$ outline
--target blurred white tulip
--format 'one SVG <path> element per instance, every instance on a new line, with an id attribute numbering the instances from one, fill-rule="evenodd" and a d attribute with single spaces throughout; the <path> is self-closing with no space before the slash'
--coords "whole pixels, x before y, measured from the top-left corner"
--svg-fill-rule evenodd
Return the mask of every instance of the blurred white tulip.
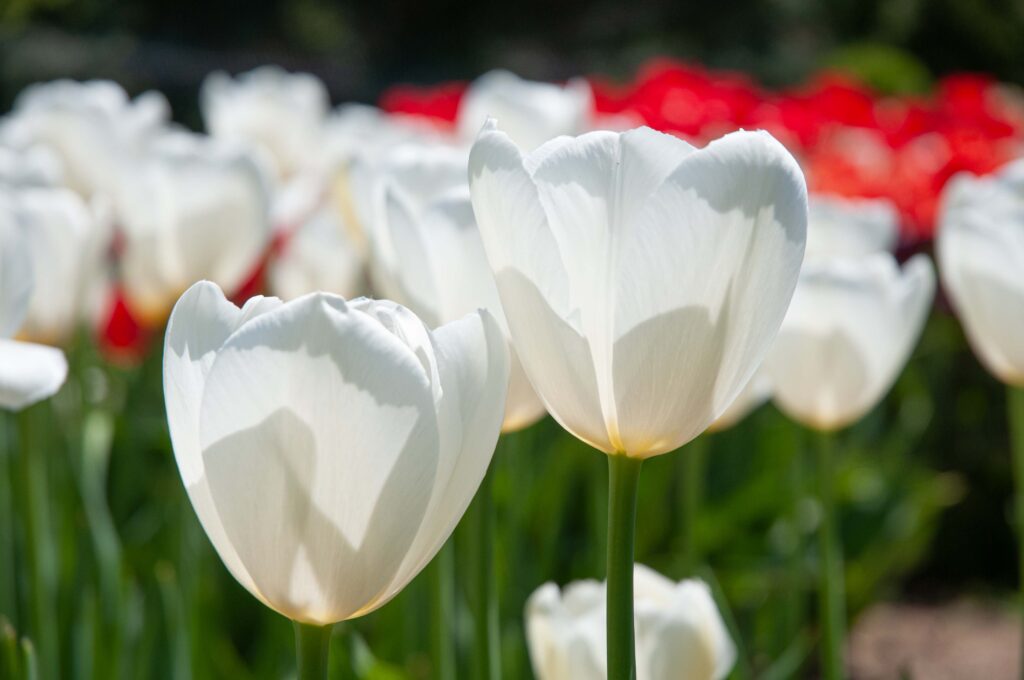
<path id="1" fill-rule="evenodd" d="M 687 580 L 677 583 L 638 563 L 634 568 L 634 586 L 637 680 L 720 680 L 728 675 L 736 660 L 736 650 L 706 584 L 699 580 Z M 605 680 L 607 676 L 605 660 L 605 584 L 594 581 L 571 582 L 561 593 L 554 583 L 545 584 L 529 598 L 526 608 L 527 641 L 535 677 L 539 680 Z"/>
<path id="2" fill-rule="evenodd" d="M 395 286 L 395 277 L 392 272 L 397 268 L 396 244 L 392 242 L 390 230 L 385 227 L 388 218 L 386 196 L 389 191 L 400 196 L 411 215 L 417 220 L 431 203 L 447 193 L 467 186 L 468 150 L 445 144 L 429 142 L 404 143 L 374 156 L 360 155 L 353 159 L 348 169 L 345 188 L 347 198 L 350 202 L 350 214 L 366 247 L 373 241 L 373 255 L 370 259 L 370 279 L 376 295 L 391 299 L 402 299 L 404 293 Z"/>
<path id="3" fill-rule="evenodd" d="M 290 73 L 276 66 L 264 66 L 232 77 L 223 72 L 210 73 L 203 81 L 200 92 L 200 106 L 206 128 L 212 136 L 257 147 L 272 157 L 276 174 L 279 179 L 289 178 L 315 163 L 321 152 L 319 147 L 329 106 L 329 96 L 323 83 L 314 75 L 303 73 Z"/>
<path id="4" fill-rule="evenodd" d="M 773 384 L 775 403 L 789 416 L 808 427 L 825 431 L 839 429 L 860 419 L 884 397 L 902 370 L 921 332 L 934 296 L 934 270 L 927 255 L 915 255 L 901 269 L 893 256 L 885 252 L 862 257 L 832 259 L 805 263 L 797 289 L 766 366 Z"/>
<path id="5" fill-rule="evenodd" d="M 170 116 L 169 106 L 163 96 L 156 92 L 147 92 L 131 101 L 119 84 L 108 81 L 79 82 L 66 80 L 30 85 L 17 98 L 12 112 L 0 121 L 0 143 L 21 149 L 43 145 L 55 152 L 61 159 L 63 180 L 68 187 L 87 197 L 113 191 L 118 181 L 121 165 L 135 156 L 147 142 L 162 131 Z"/>
<path id="6" fill-rule="evenodd" d="M 468 187 L 457 188 L 427 205 L 419 215 L 400 190 L 388 186 L 385 191 L 385 218 L 371 236 L 371 253 L 381 252 L 377 242 L 385 241 L 393 255 L 393 261 L 378 263 L 377 274 L 388 278 L 387 289 L 395 291 L 398 299 L 432 327 L 452 321 L 480 308 L 486 309 L 497 319 L 507 337 L 508 331 L 493 275 L 489 267 L 474 217 Z M 544 414 L 544 408 L 531 386 L 514 350 L 511 346 L 511 374 L 503 431 L 515 431 L 533 424 Z"/>
<path id="7" fill-rule="evenodd" d="M 23 232 L 31 259 L 35 283 L 25 319 L 18 334 L 21 338 L 53 345 L 60 345 L 70 341 L 77 326 L 87 315 L 88 294 L 95 289 L 104 273 L 111 232 L 108 221 L 92 208 L 77 194 L 66 188 L 28 187 L 13 189 L 0 185 L 0 219 L 15 225 Z"/>
<path id="8" fill-rule="evenodd" d="M 473 206 L 515 345 L 526 372 L 549 412 L 571 433 L 601 451 L 643 458 L 671 451 L 703 432 L 732 403 L 764 358 L 789 304 L 803 257 L 806 226 L 806 187 L 794 158 L 767 133 L 737 132 L 698 149 L 676 138 L 642 127 L 625 133 L 597 132 L 555 139 L 526 156 L 490 121 L 473 147 L 469 163 Z"/>
<path id="9" fill-rule="evenodd" d="M 889 200 L 879 199 L 845 198 L 821 195 L 810 195 L 809 203 L 807 242 L 805 259 L 809 261 L 837 257 L 854 257 L 895 250 L 899 233 L 899 215 L 894 205 Z"/>
<path id="10" fill-rule="evenodd" d="M 770 400 L 773 390 L 771 381 L 763 364 L 739 394 L 720 416 L 714 421 L 708 429 L 713 432 L 720 431 L 733 427 L 755 410 Z"/>
<path id="11" fill-rule="evenodd" d="M 63 166 L 59 156 L 50 148 L 40 145 L 31 146 L 21 149 L 0 145 L 0 186 L 13 187 L 57 186 L 63 182 Z"/>
<path id="12" fill-rule="evenodd" d="M 1002 382 L 1020 387 L 1024 385 L 1024 158 L 1007 165 L 995 175 L 983 178 L 961 175 L 951 181 L 944 195 L 937 238 L 937 251 L 943 283 L 950 296 L 974 351 L 988 370 Z"/>
<path id="13" fill-rule="evenodd" d="M 273 294 L 286 300 L 290 300 L 315 291 L 331 292 L 349 298 L 362 292 L 364 278 L 362 261 L 340 214 L 330 202 L 320 206 L 310 217 L 287 236 L 279 252 L 271 261 L 268 273 L 268 283 Z"/>
<path id="14" fill-rule="evenodd" d="M 227 301 L 215 285 L 201 281 L 186 292 L 176 306 L 167 329 L 164 359 L 164 389 L 170 432 L 180 473 L 203 527 L 228 569 L 256 598 L 295 621 L 323 625 L 363 615 L 388 602 L 429 562 L 451 533 L 475 493 L 492 456 L 502 419 L 508 373 L 507 346 L 494 318 L 482 311 L 431 332 L 408 310 L 392 302 L 361 299 L 350 302 L 321 292 L 284 303 L 274 298 L 251 298 L 241 310 Z"/>
<path id="15" fill-rule="evenodd" d="M 33 281 L 32 260 L 29 243 L 25 231 L 11 221 L 8 216 L 0 212 L 0 409 L 18 410 L 47 398 L 57 392 L 66 379 L 67 365 L 63 352 L 55 348 L 11 339 L 23 324 L 32 294 Z"/>
<path id="16" fill-rule="evenodd" d="M 496 70 L 482 75 L 467 88 L 459 107 L 457 123 L 460 136 L 468 140 L 474 139 L 489 117 L 501 121 L 502 128 L 517 145 L 529 152 L 551 139 L 563 135 L 575 135 L 588 130 L 593 96 L 589 85 L 584 79 L 572 79 L 564 86 L 548 83 L 525 80 L 508 71 Z"/>
<path id="17" fill-rule="evenodd" d="M 118 226 L 122 229 L 121 276 L 128 305 L 142 323 L 153 326 L 162 322 L 181 293 L 197 280 L 210 279 L 232 294 L 252 276 L 267 249 L 272 233 L 269 215 L 269 188 L 262 167 L 243 149 L 199 135 L 177 132 L 165 135 L 150 147 L 145 158 L 125 171 L 115 201 Z"/>

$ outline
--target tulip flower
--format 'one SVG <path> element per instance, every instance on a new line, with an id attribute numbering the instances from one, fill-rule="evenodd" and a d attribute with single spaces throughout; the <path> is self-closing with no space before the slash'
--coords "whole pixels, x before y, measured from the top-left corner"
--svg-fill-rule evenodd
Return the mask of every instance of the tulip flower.
<path id="1" fill-rule="evenodd" d="M 844 258 L 806 263 L 791 305 L 778 336 L 768 364 L 778 407 L 793 419 L 816 430 L 835 431 L 860 419 L 882 399 L 900 374 L 922 330 L 934 293 L 934 273 L 930 260 L 924 255 L 913 256 L 901 269 L 891 255 L 880 253 L 863 258 Z"/>
<path id="2" fill-rule="evenodd" d="M 952 181 L 945 195 L 937 242 L 937 249 L 943 282 L 960 316 L 972 348 L 989 372 L 1006 384 L 1024 388 L 1024 250 L 1024 159 L 1008 165 L 996 175 L 980 178 L 962 175 Z"/>
<path id="3" fill-rule="evenodd" d="M 515 346 L 530 381 L 551 415 L 575 436 L 608 455 L 610 474 L 608 640 L 609 677 L 628 679 L 633 667 L 631 574 L 636 493 L 641 461 L 681 446 L 701 433 L 731 404 L 763 359 L 785 314 L 797 280 L 806 238 L 806 187 L 796 161 L 767 133 L 734 132 L 699 150 L 677 138 L 642 128 L 621 133 L 601 132 L 554 139 L 526 156 L 491 120 L 482 131 L 470 154 L 470 183 L 474 210 Z"/>
<path id="4" fill-rule="evenodd" d="M 122 231 L 121 274 L 128 306 L 143 325 L 152 326 L 163 322 L 178 296 L 193 283 L 206 277 L 233 294 L 253 274 L 271 239 L 269 191 L 263 168 L 247 151 L 199 135 L 170 133 L 152 145 L 145 159 L 125 171 L 115 202 L 118 224 Z"/>
<path id="5" fill-rule="evenodd" d="M 301 649 L 313 645 L 316 658 L 300 660 L 301 677 L 316 677 L 310 667 L 325 651 L 315 629 L 372 612 L 396 595 L 437 553 L 466 509 L 490 461 L 500 429 L 508 377 L 507 345 L 494 318 L 483 310 L 431 331 L 407 309 L 391 302 L 362 299 L 349 302 L 332 294 L 316 293 L 285 303 L 273 298 L 251 298 L 241 310 L 228 302 L 214 283 L 200 282 L 183 294 L 169 320 L 164 353 L 164 387 L 170 431 L 178 467 L 196 513 L 227 569 L 255 598 L 296 622 Z"/>
<path id="6" fill-rule="evenodd" d="M 37 145 L 22 149 L 0 146 L 0 186 L 15 187 L 40 186 L 53 186 L 63 183 L 63 165 L 58 155 L 51 149 L 45 146 Z"/>
<path id="7" fill-rule="evenodd" d="M 65 344 L 70 340 L 78 324 L 86 317 L 89 295 L 102 281 L 104 263 L 110 238 L 110 231 L 104 219 L 90 208 L 79 195 L 65 188 L 27 187 L 18 189 L 0 189 L 0 220 L 12 221 L 23 230 L 34 272 L 35 284 L 25 319 L 18 334 L 23 338 L 52 345 Z"/>
<path id="8" fill-rule="evenodd" d="M 32 259 L 27 235 L 9 216 L 0 212 L 0 408 L 17 411 L 53 395 L 64 383 L 67 373 L 67 363 L 62 351 L 51 347 L 12 339 L 22 325 L 28 311 L 33 288 Z"/>
<path id="9" fill-rule="evenodd" d="M 809 201 L 808 229 L 806 259 L 813 260 L 835 257 L 856 257 L 878 252 L 892 252 L 898 240 L 899 215 L 892 203 L 884 199 L 843 198 L 823 195 L 812 195 Z"/>
<path id="10" fill-rule="evenodd" d="M 155 92 L 148 92 L 131 101 L 119 84 L 108 81 L 79 82 L 67 80 L 35 84 L 25 89 L 16 99 L 12 113 L 0 122 L 0 142 L 19 149 L 44 146 L 56 153 L 61 162 L 63 180 L 68 187 L 87 197 L 100 193 L 111 193 L 118 184 L 121 165 L 138 154 L 147 143 L 161 132 L 169 118 L 170 110 L 164 96 Z"/>
<path id="11" fill-rule="evenodd" d="M 363 264 L 341 215 L 330 203 L 318 207 L 314 213 L 289 236 L 276 257 L 272 260 L 269 271 L 269 287 L 275 295 L 287 301 L 315 291 L 331 292 L 346 297 L 352 297 L 358 294 L 363 284 Z"/>
<path id="12" fill-rule="evenodd" d="M 200 105 L 206 129 L 216 137 L 257 147 L 272 157 L 276 176 L 283 179 L 296 175 L 318 157 L 320 135 L 329 109 L 329 98 L 325 86 L 317 77 L 304 73 L 290 73 L 278 67 L 264 66 L 234 77 L 220 71 L 212 73 L 203 81 L 200 92 Z"/>
<path id="13" fill-rule="evenodd" d="M 943 197 L 940 223 L 937 238 L 937 250 L 943 284 L 963 325 L 968 340 L 978 358 L 990 373 L 1006 385 L 1016 487 L 1015 512 L 1019 563 L 1024 566 L 1024 159 L 1004 166 L 996 175 L 980 178 L 964 175 L 953 178 Z M 1024 603 L 1022 599 L 1020 616 L 1024 619 Z"/>
<path id="14" fill-rule="evenodd" d="M 927 255 L 915 255 L 901 269 L 892 254 L 876 253 L 864 257 L 828 259 L 806 263 L 788 312 L 766 366 L 773 385 L 775 402 L 784 413 L 803 425 L 821 433 L 817 450 L 817 482 L 822 518 L 819 530 L 819 601 L 822 630 L 823 677 L 834 680 L 844 677 L 842 654 L 845 622 L 845 604 L 841 545 L 837 531 L 834 502 L 834 454 L 831 433 L 860 419 L 882 399 L 900 374 L 923 328 L 934 294 L 934 270 Z"/>
<path id="15" fill-rule="evenodd" d="M 533 150 L 548 140 L 561 135 L 575 135 L 587 130 L 593 99 L 589 84 L 583 79 L 571 79 L 565 86 L 525 80 L 508 71 L 496 70 L 485 74 L 470 84 L 459 104 L 457 124 L 460 135 L 465 139 L 473 139 L 488 118 L 501 120 L 503 128 L 515 143 L 527 150 Z"/>
<path id="16" fill-rule="evenodd" d="M 634 568 L 637 663 L 636 680 L 720 680 L 728 675 L 736 660 L 736 650 L 707 585 L 701 580 L 687 580 L 675 583 L 647 567 L 638 563 Z M 533 593 L 526 606 L 526 631 L 531 660 L 536 680 L 605 680 L 608 676 L 605 664 L 605 584 L 592 581 L 570 583 L 561 593 L 555 584 L 547 583 Z"/>

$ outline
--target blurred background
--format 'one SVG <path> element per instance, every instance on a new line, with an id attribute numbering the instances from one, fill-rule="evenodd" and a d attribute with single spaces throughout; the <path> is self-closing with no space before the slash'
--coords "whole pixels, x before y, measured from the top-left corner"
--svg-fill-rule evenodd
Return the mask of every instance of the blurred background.
<path id="1" fill-rule="evenodd" d="M 237 73 L 268 63 L 311 73 L 324 80 L 333 102 L 376 102 L 391 85 L 467 81 L 492 68 L 508 68 L 527 78 L 559 81 L 580 74 L 626 83 L 653 57 L 667 57 L 746 74 L 769 89 L 798 86 L 825 69 L 844 72 L 883 94 L 926 94 L 943 75 L 978 71 L 1010 84 L 1024 85 L 1024 4 L 1016 0 L 740 0 L 728 3 L 525 0 L 517 3 L 287 0 L 212 3 L 196 0 L 0 0 L 0 112 L 27 84 L 59 78 L 116 80 L 132 95 L 156 88 L 168 96 L 175 121 L 199 130 L 198 85 L 214 69 Z M 1003 387 L 978 366 L 942 298 L 909 365 L 884 405 L 842 435 L 839 483 L 851 617 L 892 625 L 889 610 L 865 610 L 872 603 L 887 602 L 906 607 L 949 607 L 983 636 L 1015 644 L 1013 621 L 993 636 L 985 626 L 1010 608 L 1017 571 L 1010 517 L 1012 481 Z M 171 454 L 160 391 L 159 351 L 136 366 L 107 366 L 97 375 L 105 404 L 115 415 L 131 404 L 132 418 L 116 418 L 110 436 L 109 468 L 90 469 L 88 457 L 52 474 L 70 490 L 77 474 L 93 475 L 109 503 L 109 523 L 123 560 L 115 585 L 126 619 L 118 677 L 279 677 L 291 665 L 291 625 L 250 598 L 219 564 L 187 503 Z M 816 522 L 799 458 L 809 455 L 806 435 L 769 405 L 755 412 L 742 426 L 697 440 L 708 481 L 695 537 L 701 564 L 687 564 L 679 547 L 684 457 L 670 454 L 650 461 L 644 475 L 636 558 L 677 579 L 694 569 L 713 584 L 742 643 L 737 677 L 813 677 L 812 642 L 802 631 L 812 609 L 810 589 L 794 600 L 792 587 L 814 566 L 809 546 Z M 520 613 L 527 596 L 543 582 L 603 576 L 606 466 L 599 457 L 547 419 L 514 437 L 497 460 L 498 568 L 506 678 L 529 677 Z M 368 678 L 429 678 L 430 633 L 421 621 L 428 597 L 422 578 L 386 608 L 346 628 L 356 633 L 337 643 L 335 658 Z M 81 538 L 85 520 L 58 512 L 59 563 L 70 570 L 97 545 Z M 90 610 L 71 606 L 61 643 L 68 657 L 110 654 L 109 647 L 89 647 Z M 463 652 L 473 629 L 464 605 L 455 617 Z M 65 432 L 59 426 L 34 430 L 54 447 Z M 96 360 L 84 348 L 71 358 L 85 365 Z M 70 602 L 77 587 L 69 578 L 60 596 Z M 13 420 L 6 420 L 4 438 L 17 442 Z M 98 592 L 87 592 L 95 609 L 106 605 Z M 80 491 L 87 513 L 91 492 Z M 105 677 L 85 671 L 66 677 Z M 54 424 L 52 412 L 34 416 Z"/>

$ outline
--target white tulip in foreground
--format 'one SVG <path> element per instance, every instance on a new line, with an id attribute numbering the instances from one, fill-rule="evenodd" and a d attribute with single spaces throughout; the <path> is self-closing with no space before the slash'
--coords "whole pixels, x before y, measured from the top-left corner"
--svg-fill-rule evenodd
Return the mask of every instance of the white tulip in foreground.
<path id="1" fill-rule="evenodd" d="M 737 132 L 698 149 L 674 137 L 643 128 L 622 133 L 594 132 L 575 138 L 559 137 L 526 156 L 490 121 L 473 148 L 469 165 L 473 206 L 515 344 L 526 371 L 549 411 L 568 431 L 605 453 L 644 458 L 674 450 L 700 433 L 731 404 L 766 354 L 789 304 L 802 262 L 806 226 L 806 196 L 803 176 L 791 155 L 767 133 Z"/>
<path id="2" fill-rule="evenodd" d="M 392 249 L 393 261 L 390 267 L 384 261 L 377 264 L 378 275 L 388 277 L 387 289 L 399 292 L 401 300 L 431 326 L 447 323 L 481 307 L 490 311 L 508 333 L 492 272 L 489 267 L 474 217 L 467 188 L 455 189 L 431 203 L 419 214 L 400 190 L 389 187 L 385 193 L 385 218 L 371 239 L 371 249 L 375 256 L 380 250 L 376 246 L 383 239 Z M 517 431 L 535 422 L 544 414 L 544 408 L 532 388 L 513 349 L 511 356 L 511 375 L 503 431 Z"/>
<path id="3" fill-rule="evenodd" d="M 20 337 L 53 345 L 64 344 L 70 340 L 77 326 L 85 318 L 88 294 L 101 280 L 111 233 L 106 221 L 98 216 L 79 195 L 66 188 L 33 186 L 7 190 L 0 184 L 0 221 L 9 221 L 21 229 L 28 244 L 35 283 L 26 318 L 19 331 Z"/>
<path id="4" fill-rule="evenodd" d="M 679 447 L 700 434 L 735 400 L 763 359 L 783 319 L 796 283 L 805 247 L 807 205 L 805 181 L 793 157 L 767 133 L 735 132 L 698 149 L 679 139 L 643 127 L 622 133 L 594 132 L 577 137 L 558 137 L 526 155 L 489 119 L 470 153 L 470 182 L 473 207 L 516 349 L 534 388 L 553 417 L 578 438 L 609 455 L 608 627 L 608 672 L 616 680 L 632 677 L 633 667 L 632 565 L 636 499 L 641 461 Z"/>
<path id="5" fill-rule="evenodd" d="M 181 132 L 167 134 L 149 148 L 144 159 L 126 169 L 116 197 L 117 220 L 124 236 L 121 257 L 121 275 L 128 305 L 145 325 L 162 324 L 178 296 L 197 280 L 210 279 L 233 295 L 253 274 L 268 246 L 271 236 L 269 189 L 262 166 L 244 149 L 200 135 Z"/>
<path id="6" fill-rule="evenodd" d="M 488 118 L 500 120 L 503 128 L 516 144 L 529 151 L 557 136 L 578 134 L 588 129 L 593 96 L 589 85 L 584 79 L 572 79 L 564 86 L 549 83 L 525 80 L 508 71 L 496 70 L 482 75 L 467 88 L 459 107 L 457 123 L 460 134 L 464 139 L 473 139 Z"/>
<path id="7" fill-rule="evenodd" d="M 309 166 L 313 159 L 318 158 L 320 136 L 329 108 L 328 92 L 322 82 L 312 74 L 290 73 L 276 66 L 264 66 L 234 77 L 220 71 L 212 73 L 203 81 L 200 92 L 200 103 L 206 129 L 215 137 L 256 146 L 266 152 L 273 160 L 277 176 L 282 179 L 292 176 Z"/>
<path id="8" fill-rule="evenodd" d="M 41 145 L 53 150 L 59 157 L 62 167 L 62 179 L 68 187 L 86 196 L 113 191 L 118 183 L 121 164 L 138 154 L 147 141 L 158 135 L 169 119 L 170 108 L 162 94 L 150 91 L 131 101 L 119 84 L 109 81 L 86 81 L 57 80 L 50 82 L 33 84 L 20 93 L 10 114 L 0 119 L 0 142 L 22 150 Z"/>
<path id="9" fill-rule="evenodd" d="M 0 213 L 0 409 L 19 410 L 54 394 L 64 382 L 67 372 L 67 364 L 63 353 L 55 348 L 11 339 L 22 325 L 28 310 L 33 286 L 33 275 L 29 244 L 23 231 Z"/>
<path id="10" fill-rule="evenodd" d="M 500 430 L 508 378 L 507 343 L 492 315 L 482 311 L 431 331 L 408 310 L 392 302 L 363 299 L 349 301 L 321 292 L 284 303 L 274 298 L 252 298 L 241 310 L 226 300 L 216 285 L 201 281 L 182 295 L 169 321 L 164 353 L 164 390 L 171 436 L 181 476 L 200 521 L 226 567 L 256 598 L 294 621 L 320 626 L 364 615 L 390 600 L 433 558 L 463 514 L 488 466 Z"/>
<path id="11" fill-rule="evenodd" d="M 1004 383 L 1024 388 L 1024 160 L 1018 160 L 991 177 L 977 178 L 965 175 L 956 177 L 946 190 L 937 238 L 937 249 L 942 280 L 952 300 L 974 351 L 988 370 Z"/>
<path id="12" fill-rule="evenodd" d="M 828 431 L 839 429 L 860 419 L 884 397 L 902 370 L 923 328 L 934 294 L 934 272 L 928 256 L 916 255 L 901 268 L 890 254 L 878 253 L 863 258 L 838 258 L 805 264 L 793 301 L 775 343 L 768 365 L 775 391 L 775 402 L 788 416 L 811 428 Z"/>
<path id="13" fill-rule="evenodd" d="M 699 580 L 687 580 L 677 583 L 638 563 L 634 568 L 637 663 L 636 680 L 720 680 L 728 675 L 736 660 L 736 650 L 706 584 Z M 561 593 L 554 583 L 545 584 L 530 597 L 526 607 L 526 631 L 531 660 L 536 680 L 605 680 L 608 676 L 605 665 L 605 584 L 593 581 L 580 581 L 569 584 Z"/>

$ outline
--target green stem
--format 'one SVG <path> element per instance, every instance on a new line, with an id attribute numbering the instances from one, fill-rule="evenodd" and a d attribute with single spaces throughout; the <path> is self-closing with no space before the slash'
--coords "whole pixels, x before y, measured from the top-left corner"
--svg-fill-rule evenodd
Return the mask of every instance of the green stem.
<path id="1" fill-rule="evenodd" d="M 25 544 L 31 577 L 29 630 L 38 650 L 39 668 L 40 675 L 45 678 L 59 677 L 58 663 L 57 574 L 56 548 L 50 522 L 50 507 L 48 488 L 47 460 L 50 452 L 41 442 L 50 424 L 45 420 L 47 404 L 38 404 L 19 413 L 21 476 Z"/>
<path id="2" fill-rule="evenodd" d="M 294 621 L 297 656 L 298 680 L 326 680 L 328 676 L 328 662 L 331 634 L 333 625 L 321 626 Z"/>
<path id="3" fill-rule="evenodd" d="M 1007 400 L 1016 491 L 1015 498 L 1015 515 L 1018 546 L 1018 559 L 1020 598 L 1019 604 L 1021 620 L 1024 621 L 1024 386 L 1008 386 Z M 1021 647 L 1024 654 L 1024 636 L 1022 636 Z M 1021 678 L 1024 678 L 1024 670 L 1022 670 Z"/>
<path id="4" fill-rule="evenodd" d="M 6 414 L 0 412 L 0 617 L 5 617 L 15 629 L 18 625 L 17 606 L 15 529 L 15 512 L 13 502 L 13 490 L 11 480 L 13 455 L 7 435 L 7 426 L 9 419 Z"/>
<path id="5" fill-rule="evenodd" d="M 494 568 L 494 552 L 495 512 L 493 492 L 494 465 L 492 461 L 476 495 L 475 521 L 473 527 L 475 531 L 472 549 L 476 573 L 474 581 L 475 591 L 472 601 L 474 608 L 473 614 L 475 627 L 474 666 L 475 677 L 479 680 L 500 680 L 500 629 L 497 586 Z M 495 455 L 502 455 L 500 451 Z"/>
<path id="6" fill-rule="evenodd" d="M 686 575 L 692 575 L 703 561 L 697 536 L 697 524 L 703 497 L 706 452 L 709 434 L 704 434 L 692 442 L 680 452 L 683 467 L 682 498 L 682 558 Z"/>
<path id="7" fill-rule="evenodd" d="M 818 537 L 819 561 L 819 617 L 822 651 L 822 676 L 824 680 L 840 680 L 844 677 L 843 646 L 845 635 L 845 589 L 843 583 L 843 570 L 841 545 L 838 530 L 834 492 L 835 479 L 834 470 L 835 456 L 833 436 L 830 432 L 821 432 L 818 437 L 817 456 L 817 479 L 820 505 L 822 514 Z"/>
<path id="8" fill-rule="evenodd" d="M 633 459 L 621 454 L 609 455 L 609 491 L 607 569 L 607 656 L 608 680 L 633 680 L 635 676 L 635 661 L 633 595 L 634 540 L 639 479 L 642 459 Z"/>
<path id="9" fill-rule="evenodd" d="M 431 608 L 434 620 L 431 630 L 431 644 L 434 663 L 434 679 L 439 680 L 455 680 L 455 653 L 453 641 L 454 625 L 454 571 L 453 546 L 450 540 L 439 552 L 431 565 Z"/>

